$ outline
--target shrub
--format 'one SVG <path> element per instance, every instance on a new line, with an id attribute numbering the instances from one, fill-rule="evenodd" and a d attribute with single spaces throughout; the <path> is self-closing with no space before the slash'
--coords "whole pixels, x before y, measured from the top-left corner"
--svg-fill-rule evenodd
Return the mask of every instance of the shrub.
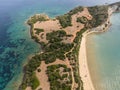
<path id="1" fill-rule="evenodd" d="M 75 8 L 68 13 L 68 14 L 72 15 L 77 13 L 83 11 L 83 7 L 79 6 Z"/>
<path id="2" fill-rule="evenodd" d="M 79 22 L 83 24 L 89 23 L 88 22 L 88 21 L 86 17 L 82 16 L 82 17 L 77 18 L 77 22 Z"/>
<path id="3" fill-rule="evenodd" d="M 35 15 L 30 18 L 27 22 L 27 24 L 32 25 L 38 21 L 46 21 L 48 19 L 46 17 L 48 16 L 44 15 L 40 14 L 41 15 Z"/>
<path id="4" fill-rule="evenodd" d="M 92 27 L 96 27 L 100 25 L 106 21 L 108 17 L 108 6 L 104 5 L 102 6 L 88 7 L 88 9 L 93 18 L 91 18 L 93 19 L 89 21 L 89 23 Z"/>
<path id="5" fill-rule="evenodd" d="M 35 73 L 34 72 L 31 78 L 31 84 L 32 90 L 35 90 L 40 84 L 37 78 Z"/>
<path id="6" fill-rule="evenodd" d="M 71 16 L 68 14 L 64 14 L 66 15 L 58 16 L 57 18 L 59 21 L 62 27 L 65 28 L 69 26 L 72 26 L 71 21 Z"/>
<path id="7" fill-rule="evenodd" d="M 41 32 L 44 32 L 44 29 L 34 28 L 35 32 L 36 30 L 35 34 L 39 35 Z"/>
<path id="8" fill-rule="evenodd" d="M 58 65 L 52 65 L 47 67 L 47 74 L 48 74 L 48 77 L 50 82 L 50 88 L 51 90 L 71 90 L 71 85 L 70 84 L 72 84 L 72 82 L 69 82 L 70 80 L 64 81 L 64 78 L 67 78 L 72 80 L 71 77 L 68 78 L 68 74 L 64 74 L 62 76 L 60 76 L 60 72 L 59 72 L 60 70 L 59 70 L 62 66 L 64 69 L 67 69 L 67 66 L 62 64 L 58 64 Z M 70 73 L 70 72 L 69 72 Z M 68 82 L 69 82 L 69 83 Z M 68 84 L 67 84 L 68 83 Z"/>

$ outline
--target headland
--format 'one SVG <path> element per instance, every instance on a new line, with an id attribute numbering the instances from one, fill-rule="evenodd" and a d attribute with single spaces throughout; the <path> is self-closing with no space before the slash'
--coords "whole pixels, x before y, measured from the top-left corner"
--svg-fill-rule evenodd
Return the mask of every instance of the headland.
<path id="1" fill-rule="evenodd" d="M 53 19 L 44 14 L 37 14 L 29 18 L 30 19 L 26 22 L 30 25 L 31 29 L 31 36 L 38 44 L 39 42 L 42 48 L 42 51 L 31 58 L 28 63 L 24 68 L 24 75 L 23 80 L 19 88 L 19 90 L 95 90 L 92 82 L 87 63 L 86 50 L 86 36 L 91 33 L 96 32 L 102 32 L 107 31 L 111 24 L 110 21 L 110 16 L 113 12 L 117 12 L 119 9 L 120 4 L 119 6 L 118 2 L 117 4 L 106 5 L 90 7 L 80 7 L 82 6 L 77 7 L 65 14 L 57 17 Z"/>

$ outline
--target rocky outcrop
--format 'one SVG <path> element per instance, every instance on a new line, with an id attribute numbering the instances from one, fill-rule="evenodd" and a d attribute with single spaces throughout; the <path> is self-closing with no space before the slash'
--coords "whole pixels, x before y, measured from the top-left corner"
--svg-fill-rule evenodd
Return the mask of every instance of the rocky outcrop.
<path id="1" fill-rule="evenodd" d="M 120 12 L 120 2 L 115 2 L 117 3 L 110 4 L 109 7 L 112 11 L 112 13 L 119 12 Z"/>
<path id="2" fill-rule="evenodd" d="M 118 3 L 114 3 L 107 6 L 109 6 L 108 11 L 108 18 L 103 24 L 98 26 L 99 27 L 93 28 L 89 31 L 98 32 L 103 32 L 107 30 L 109 30 L 107 29 L 111 26 L 110 19 L 110 18 L 113 13 L 120 12 L 120 2 L 116 2 Z"/>
<path id="3" fill-rule="evenodd" d="M 109 29 L 107 28 L 109 28 L 111 24 L 109 20 L 107 21 L 103 24 L 95 28 L 93 28 L 89 31 L 100 32 L 105 32 L 105 31 Z"/>

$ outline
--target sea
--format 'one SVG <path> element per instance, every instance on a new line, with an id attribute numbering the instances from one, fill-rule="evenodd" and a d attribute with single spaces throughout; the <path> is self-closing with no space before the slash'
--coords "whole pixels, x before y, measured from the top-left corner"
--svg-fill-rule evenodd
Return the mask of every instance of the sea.
<path id="1" fill-rule="evenodd" d="M 109 30 L 103 33 L 92 34 L 87 37 L 87 51 L 88 63 L 90 71 L 90 72 L 94 86 L 96 90 L 120 90 L 120 22 L 119 17 L 120 19 L 120 13 L 114 13 L 111 17 L 111 21 L 112 25 L 109 29 Z"/>
<path id="2" fill-rule="evenodd" d="M 75 7 L 80 5 L 81 6 L 90 6 L 106 4 L 115 2 L 120 0 L 0 0 L 0 90 L 18 90 L 18 88 L 22 80 L 23 74 L 23 69 L 24 65 L 28 62 L 29 58 L 33 55 L 39 52 L 41 49 L 40 45 L 33 40 L 31 39 L 30 32 L 30 28 L 26 23 L 29 17 L 35 14 L 42 13 L 48 14 L 50 18 L 54 18 L 56 16 L 64 14 Z M 120 22 L 118 18 L 120 18 L 120 14 L 119 13 L 112 15 L 111 21 L 113 24 L 108 32 L 103 34 L 90 36 L 91 40 L 89 41 L 94 45 L 90 47 L 95 49 L 92 50 L 96 53 L 97 57 L 96 62 L 99 62 L 99 67 L 98 67 L 100 75 L 101 76 L 103 75 L 104 77 L 101 82 L 97 83 L 96 86 L 97 88 L 99 85 L 99 83 L 103 83 L 103 84 L 107 89 L 104 90 L 120 90 L 119 81 L 120 77 L 120 54 L 119 50 L 120 42 L 119 36 L 120 32 L 119 30 L 120 26 L 119 24 Z M 90 53 L 91 56 L 95 56 L 93 55 Z M 97 46 L 94 48 L 95 44 Z M 107 86 L 108 84 L 109 82 L 109 87 Z M 111 86 L 111 84 L 113 85 L 115 86 Z"/>

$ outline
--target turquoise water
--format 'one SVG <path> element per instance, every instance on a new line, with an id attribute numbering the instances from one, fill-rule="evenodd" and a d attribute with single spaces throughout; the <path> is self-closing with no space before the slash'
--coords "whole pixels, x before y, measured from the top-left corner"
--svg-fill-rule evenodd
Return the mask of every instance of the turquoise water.
<path id="1" fill-rule="evenodd" d="M 25 24 L 25 21 L 31 16 L 37 13 L 45 13 L 49 15 L 50 17 L 54 17 L 65 13 L 76 6 L 80 5 L 85 6 L 89 5 L 89 6 L 93 5 L 102 4 L 109 2 L 109 3 L 111 2 L 120 1 L 118 0 L 102 0 L 98 1 L 92 0 L 85 0 L 87 1 L 81 0 L 58 0 L 16 0 L 0 0 L 0 90 L 17 90 L 18 87 L 21 82 L 23 73 L 22 74 L 23 67 L 28 60 L 29 56 L 30 56 L 40 51 L 40 45 L 36 43 L 31 39 L 29 31 L 29 27 Z"/>
<path id="2" fill-rule="evenodd" d="M 0 1 L 0 90 L 17 90 L 18 87 L 21 82 L 23 73 L 22 74 L 23 67 L 27 61 L 30 55 L 34 54 L 40 51 L 40 45 L 36 43 L 31 39 L 29 31 L 29 27 L 25 24 L 25 21 L 31 16 L 37 13 L 45 13 L 52 17 L 62 14 L 63 14 L 79 4 L 78 2 L 75 2 L 71 0 L 69 0 L 69 4 L 67 1 L 63 0 L 61 0 L 58 4 L 58 0 L 43 0 L 45 1 L 37 0 L 4 0 Z"/>
<path id="3" fill-rule="evenodd" d="M 96 86 L 97 90 L 120 90 L 120 22 L 119 17 L 120 19 L 120 13 L 116 13 L 112 15 L 111 19 L 112 25 L 109 30 L 110 31 L 108 31 L 104 33 L 92 35 L 90 37 L 91 41 L 92 39 L 92 44 L 88 44 L 91 45 L 93 45 L 94 49 L 92 49 L 92 52 L 95 52 L 93 53 L 88 53 L 93 56 L 96 56 L 94 57 L 97 68 L 99 75 L 100 80 L 98 80 L 100 82 L 95 83 L 95 88 Z M 93 77 L 95 74 L 94 64 L 93 66 L 92 64 L 92 69 L 90 70 L 94 71 L 92 73 Z M 97 79 L 94 78 L 93 82 L 94 81 Z M 90 62 L 90 59 L 89 60 Z"/>

